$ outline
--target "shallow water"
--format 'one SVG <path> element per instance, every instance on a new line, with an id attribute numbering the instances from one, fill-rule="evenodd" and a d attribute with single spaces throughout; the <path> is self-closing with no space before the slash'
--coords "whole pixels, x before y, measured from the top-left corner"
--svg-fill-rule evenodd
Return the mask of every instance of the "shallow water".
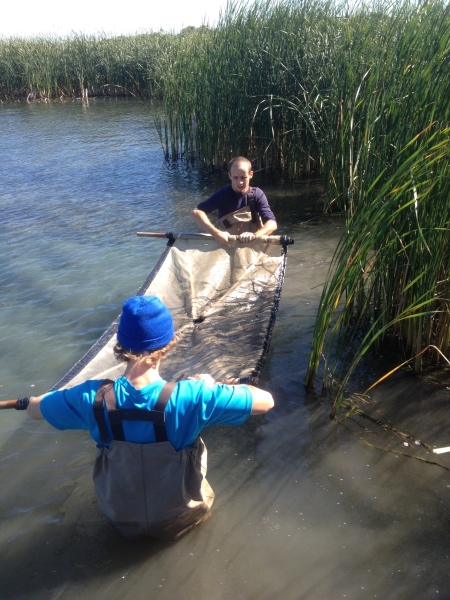
<path id="1" fill-rule="evenodd" d="M 204 433 L 209 453 L 209 480 L 217 495 L 212 518 L 175 545 L 147 539 L 132 543 L 115 536 L 99 513 L 91 480 L 94 445 L 84 432 L 59 432 L 16 411 L 2 411 L 0 425 L 0 560 L 0 597 L 6 599 L 152 598 L 329 600 L 450 598 L 448 497 L 450 493 L 450 466 L 445 454 L 438 457 L 382 427 L 353 418 L 341 424 L 328 420 L 329 406 L 306 394 L 303 385 L 315 314 L 324 278 L 343 225 L 339 220 L 311 221 L 320 191 L 316 183 L 292 185 L 270 182 L 259 175 L 253 182 L 265 190 L 280 223 L 280 233 L 288 233 L 297 241 L 289 250 L 287 274 L 272 344 L 261 382 L 275 395 L 276 407 L 266 417 L 252 418 L 239 428 L 213 428 Z M 136 238 L 136 230 L 195 230 L 189 219 L 189 210 L 225 182 L 224 176 L 165 162 L 152 121 L 152 105 L 129 101 L 92 101 L 88 108 L 79 103 L 0 105 L 1 185 L 0 285 L 1 399 L 44 392 L 70 368 L 120 312 L 121 303 L 139 287 L 162 250 L 164 241 Z M 448 392 L 402 375 L 377 392 L 371 414 L 433 446 L 447 446 Z M 401 451 L 442 465 L 438 466 L 402 456 Z"/>

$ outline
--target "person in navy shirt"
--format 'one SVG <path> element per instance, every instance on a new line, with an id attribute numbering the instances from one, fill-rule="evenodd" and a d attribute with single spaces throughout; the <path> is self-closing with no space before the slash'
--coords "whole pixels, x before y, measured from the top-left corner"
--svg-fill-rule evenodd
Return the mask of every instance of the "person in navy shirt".
<path id="1" fill-rule="evenodd" d="M 228 165 L 228 174 L 232 184 L 221 189 L 205 201 L 200 203 L 190 214 L 197 225 L 206 232 L 212 235 L 219 244 L 229 243 L 229 235 L 238 235 L 241 242 L 249 242 L 257 237 L 270 235 L 277 227 L 276 220 L 262 189 L 249 187 L 253 173 L 250 161 L 244 157 L 239 156 L 231 160 Z M 209 220 L 209 214 L 218 210 L 218 221 L 216 226 Z"/>

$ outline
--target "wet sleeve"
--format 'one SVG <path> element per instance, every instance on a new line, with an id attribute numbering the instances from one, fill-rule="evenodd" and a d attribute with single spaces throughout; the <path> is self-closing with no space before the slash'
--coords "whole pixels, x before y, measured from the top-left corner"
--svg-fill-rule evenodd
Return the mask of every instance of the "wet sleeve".
<path id="1" fill-rule="evenodd" d="M 262 190 L 258 189 L 257 193 L 255 193 L 255 204 L 257 208 L 259 214 L 264 225 L 269 220 L 277 221 L 269 205 L 267 198 Z"/>
<path id="2" fill-rule="evenodd" d="M 41 411 L 44 418 L 48 423 L 57 429 L 61 430 L 70 429 L 80 429 L 84 430 L 89 429 L 89 424 L 92 419 L 93 411 L 92 407 L 96 392 L 101 382 L 99 381 L 89 381 L 70 389 L 51 392 L 43 397 L 40 404 Z"/>

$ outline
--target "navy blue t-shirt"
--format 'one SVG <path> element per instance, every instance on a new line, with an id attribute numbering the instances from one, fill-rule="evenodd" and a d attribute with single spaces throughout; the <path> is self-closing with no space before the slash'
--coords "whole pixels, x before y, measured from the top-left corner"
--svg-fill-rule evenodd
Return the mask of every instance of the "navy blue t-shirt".
<path id="1" fill-rule="evenodd" d="M 216 210 L 218 211 L 218 220 L 226 215 L 234 212 L 248 205 L 248 193 L 242 194 L 233 190 L 231 184 L 214 193 L 211 197 L 199 204 L 196 208 L 208 214 Z M 263 224 L 270 220 L 276 221 L 275 217 L 269 206 L 268 201 L 263 191 L 256 187 L 252 187 L 254 199 L 254 205 L 257 212 L 260 216 Z"/>

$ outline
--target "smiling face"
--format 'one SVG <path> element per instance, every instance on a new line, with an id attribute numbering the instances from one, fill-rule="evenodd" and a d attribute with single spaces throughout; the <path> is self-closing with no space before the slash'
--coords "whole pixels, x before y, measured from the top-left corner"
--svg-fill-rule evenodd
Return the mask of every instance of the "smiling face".
<path id="1" fill-rule="evenodd" d="M 243 194 L 247 193 L 249 189 L 250 184 L 250 180 L 253 175 L 253 171 L 249 170 L 248 164 L 243 163 L 237 163 L 232 165 L 230 172 L 228 174 L 231 181 L 232 189 L 236 192 Z"/>

